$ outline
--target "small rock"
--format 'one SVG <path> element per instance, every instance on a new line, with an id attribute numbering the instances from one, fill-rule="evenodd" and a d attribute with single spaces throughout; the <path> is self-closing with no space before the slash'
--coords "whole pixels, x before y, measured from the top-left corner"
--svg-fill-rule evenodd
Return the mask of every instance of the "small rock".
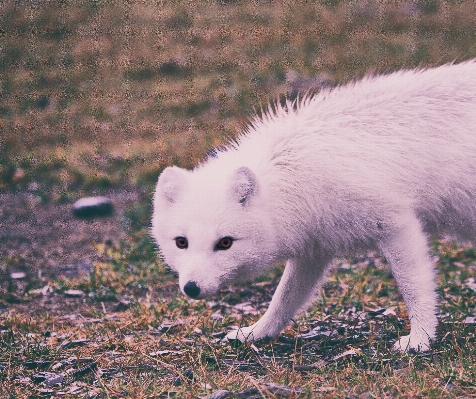
<path id="1" fill-rule="evenodd" d="M 160 350 L 162 351 L 150 352 L 149 355 L 150 357 L 163 356 L 173 353 L 173 351 L 167 350 Z"/>
<path id="2" fill-rule="evenodd" d="M 32 296 L 38 296 L 42 295 L 43 296 L 47 296 L 48 294 L 53 292 L 53 288 L 51 286 L 47 285 L 46 286 L 40 289 L 37 289 L 31 290 L 27 293 Z"/>
<path id="3" fill-rule="evenodd" d="M 67 360 L 68 363 L 73 365 L 80 364 L 78 365 L 89 363 L 93 363 L 94 361 L 92 357 L 85 357 L 79 358 L 72 356 L 73 357 L 69 357 Z M 85 341 L 89 341 L 87 340 L 82 340 Z"/>
<path id="4" fill-rule="evenodd" d="M 85 197 L 78 200 L 74 203 L 73 208 L 73 213 L 76 217 L 81 218 L 88 218 L 95 217 L 108 216 L 113 213 L 113 207 L 112 203 L 110 199 L 106 197 L 99 196 L 97 197 Z"/>
<path id="5" fill-rule="evenodd" d="M 389 308 L 385 310 L 382 314 L 386 316 L 397 316 L 396 312 L 393 309 Z"/>
<path id="6" fill-rule="evenodd" d="M 284 385 L 271 383 L 266 383 L 262 385 L 270 392 L 274 395 L 279 396 L 277 397 L 294 396 L 300 395 L 304 392 L 302 388 L 298 387 L 292 387 Z"/>
<path id="7" fill-rule="evenodd" d="M 77 347 L 83 346 L 91 340 L 87 339 L 77 339 L 79 340 L 65 341 L 63 342 L 61 346 L 63 349 Z"/>
<path id="8" fill-rule="evenodd" d="M 14 272 L 10 274 L 11 279 L 17 280 L 24 279 L 26 277 L 26 273 L 22 272 Z"/>
<path id="9" fill-rule="evenodd" d="M 475 291 L 476 291 L 476 279 L 472 277 L 470 278 L 469 278 L 464 281 L 464 285 L 469 288 Z"/>
<path id="10" fill-rule="evenodd" d="M 232 391 L 224 390 L 218 390 L 203 398 L 206 399 L 226 399 L 235 397 L 234 393 Z"/>
<path id="11" fill-rule="evenodd" d="M 324 387 L 319 387 L 315 389 L 314 390 L 314 391 L 319 392 L 324 392 L 324 393 L 328 392 L 332 392 L 337 390 L 337 388 L 328 386 L 322 386 Z"/>
<path id="12" fill-rule="evenodd" d="M 41 289 L 41 293 L 44 297 L 45 296 L 49 293 L 53 292 L 53 288 L 51 286 L 47 285 Z"/>
<path id="13" fill-rule="evenodd" d="M 50 396 L 54 395 L 55 391 L 50 389 L 45 389 L 43 388 L 38 390 L 38 394 L 41 396 Z"/>
<path id="14" fill-rule="evenodd" d="M 375 318 L 373 317 L 377 317 L 385 313 L 388 310 L 385 308 L 379 308 L 377 309 L 370 310 L 366 313 L 370 316 L 369 317 Z"/>
<path id="15" fill-rule="evenodd" d="M 356 351 L 352 350 L 349 350 L 333 357 L 332 360 L 335 361 L 346 356 L 351 356 L 358 355 Z"/>
<path id="16" fill-rule="evenodd" d="M 48 372 L 41 372 L 36 374 L 31 377 L 32 381 L 37 384 L 42 382 L 46 382 L 46 385 L 50 387 L 51 386 L 57 383 L 61 383 L 64 379 L 64 375 Z"/>
<path id="17" fill-rule="evenodd" d="M 81 290 L 68 290 L 63 293 L 67 296 L 74 297 L 81 297 L 85 295 L 85 293 Z"/>
<path id="18" fill-rule="evenodd" d="M 177 326 L 179 326 L 183 324 L 183 321 L 179 319 L 179 320 L 176 321 L 172 323 L 170 322 L 165 322 L 158 326 L 157 329 L 160 333 L 164 333 Z"/>

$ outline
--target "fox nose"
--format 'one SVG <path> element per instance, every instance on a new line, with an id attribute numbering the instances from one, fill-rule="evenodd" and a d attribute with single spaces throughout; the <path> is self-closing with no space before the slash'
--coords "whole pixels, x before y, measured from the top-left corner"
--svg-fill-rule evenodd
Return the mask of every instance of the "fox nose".
<path id="1" fill-rule="evenodd" d="M 200 293 L 200 289 L 196 283 L 195 281 L 188 281 L 185 285 L 183 289 L 186 295 L 187 295 L 192 298 L 196 298 L 198 297 Z"/>

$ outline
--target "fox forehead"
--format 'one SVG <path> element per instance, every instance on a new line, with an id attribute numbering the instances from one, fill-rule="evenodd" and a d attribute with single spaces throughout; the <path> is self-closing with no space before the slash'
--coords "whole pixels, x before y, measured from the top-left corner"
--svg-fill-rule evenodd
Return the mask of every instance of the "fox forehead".
<path id="1" fill-rule="evenodd" d="M 172 205 L 169 209 L 163 210 L 158 217 L 158 224 L 162 231 L 168 236 L 174 238 L 178 236 L 186 236 L 189 240 L 193 238 L 202 242 L 214 241 L 225 236 L 235 236 L 239 229 L 240 221 L 235 212 L 231 210 L 234 204 L 224 205 L 219 203 L 213 195 L 209 200 L 196 196 L 194 201 L 184 200 Z"/>

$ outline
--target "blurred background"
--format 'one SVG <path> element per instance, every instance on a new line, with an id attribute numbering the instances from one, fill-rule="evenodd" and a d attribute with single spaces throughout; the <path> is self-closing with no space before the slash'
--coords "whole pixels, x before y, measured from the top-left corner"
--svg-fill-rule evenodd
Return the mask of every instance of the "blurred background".
<path id="1" fill-rule="evenodd" d="M 125 2 L 112 0 L 2 0 L 0 4 L 0 190 L 27 189 L 31 185 L 48 200 L 67 201 L 78 192 L 127 185 L 151 188 L 161 170 L 170 163 L 189 168 L 203 158 L 209 148 L 222 144 L 240 132 L 254 111 L 277 99 L 296 96 L 297 91 L 345 82 L 369 72 L 386 72 L 401 68 L 434 65 L 476 57 L 476 2 L 455 0 L 357 1 L 322 0 L 318 1 L 246 1 L 242 0 L 174 1 L 134 0 Z"/>

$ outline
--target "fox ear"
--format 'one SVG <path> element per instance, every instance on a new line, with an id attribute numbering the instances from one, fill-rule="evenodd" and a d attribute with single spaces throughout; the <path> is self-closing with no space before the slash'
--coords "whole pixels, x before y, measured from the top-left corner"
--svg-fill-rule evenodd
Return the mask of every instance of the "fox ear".
<path id="1" fill-rule="evenodd" d="M 233 173 L 231 191 L 232 198 L 237 202 L 243 205 L 247 204 L 252 197 L 257 193 L 257 183 L 255 174 L 247 167 L 240 167 Z"/>
<path id="2" fill-rule="evenodd" d="M 156 188 L 156 196 L 162 195 L 168 202 L 172 203 L 176 202 L 181 190 L 185 183 L 184 170 L 175 166 L 165 168 L 159 176 L 158 182 Z"/>

